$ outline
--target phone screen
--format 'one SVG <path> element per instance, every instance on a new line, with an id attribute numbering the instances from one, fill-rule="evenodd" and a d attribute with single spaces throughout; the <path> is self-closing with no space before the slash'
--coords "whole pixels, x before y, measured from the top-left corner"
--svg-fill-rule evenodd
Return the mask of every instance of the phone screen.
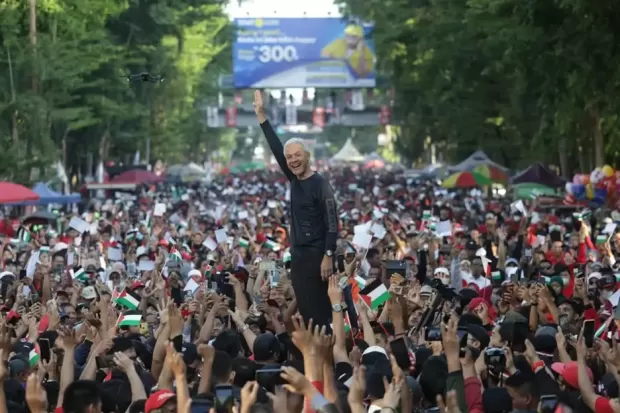
<path id="1" fill-rule="evenodd" d="M 345 271 L 345 256 L 343 255 L 338 255 L 337 258 L 337 271 L 341 273 Z"/>
<path id="2" fill-rule="evenodd" d="M 583 335 L 585 342 L 587 348 L 592 348 L 594 343 L 594 332 L 595 334 L 594 327 L 594 320 L 585 320 L 584 323 L 583 331 Z"/>
<path id="3" fill-rule="evenodd" d="M 390 345 L 392 353 L 394 356 L 399 367 L 405 371 L 409 371 L 411 364 L 411 362 L 406 344 L 403 338 L 399 337 L 391 342 Z"/>
<path id="4" fill-rule="evenodd" d="M 280 276 L 279 270 L 276 266 L 275 263 L 272 263 L 272 266 L 270 270 L 269 275 L 270 283 L 272 288 L 276 287 L 279 283 L 279 274 Z"/>
<path id="5" fill-rule="evenodd" d="M 49 362 L 51 355 L 51 351 L 49 339 L 43 338 L 41 338 L 37 340 L 37 341 L 39 345 L 41 359 Z"/>
<path id="6" fill-rule="evenodd" d="M 433 341 L 441 341 L 441 330 L 438 328 L 431 328 L 426 330 L 426 335 L 425 340 L 430 342 Z"/>
<path id="7" fill-rule="evenodd" d="M 543 395 L 540 399 L 540 412 L 543 413 L 553 413 L 555 410 L 557 406 L 558 402 L 557 396 L 555 395 Z"/>
<path id="8" fill-rule="evenodd" d="M 265 384 L 269 384 L 277 386 L 283 385 L 288 383 L 281 377 L 281 369 L 277 368 L 267 368 L 261 369 L 256 371 L 256 380 L 259 384 L 263 385 Z"/>
<path id="9" fill-rule="evenodd" d="M 232 386 L 224 385 L 226 386 L 215 386 L 215 407 L 218 412 L 220 408 L 221 409 L 227 409 L 232 408 L 234 402 L 233 395 L 233 390 Z"/>
<path id="10" fill-rule="evenodd" d="M 204 399 L 194 398 L 191 400 L 191 404 L 190 413 L 202 413 L 208 411 L 212 405 L 209 401 L 209 400 Z"/>

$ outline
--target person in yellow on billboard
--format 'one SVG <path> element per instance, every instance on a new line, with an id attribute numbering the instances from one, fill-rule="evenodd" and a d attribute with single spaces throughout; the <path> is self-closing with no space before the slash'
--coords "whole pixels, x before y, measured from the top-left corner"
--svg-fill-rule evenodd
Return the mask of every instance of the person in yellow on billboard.
<path id="1" fill-rule="evenodd" d="M 368 76 L 374 69 L 374 57 L 373 53 L 365 43 L 363 29 L 361 25 L 349 24 L 344 31 L 344 36 L 333 41 L 324 47 L 321 52 L 321 56 L 325 58 L 340 59 L 347 60 L 352 69 L 360 76 Z"/>

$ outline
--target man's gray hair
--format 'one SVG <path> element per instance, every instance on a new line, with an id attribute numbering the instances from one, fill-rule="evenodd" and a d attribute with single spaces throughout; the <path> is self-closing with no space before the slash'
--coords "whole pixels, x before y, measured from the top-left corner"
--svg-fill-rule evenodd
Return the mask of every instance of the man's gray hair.
<path id="1" fill-rule="evenodd" d="M 286 151 L 286 147 L 293 144 L 299 144 L 303 149 L 306 153 L 310 154 L 310 151 L 304 139 L 297 137 L 293 137 L 285 142 L 284 147 L 284 151 Z"/>

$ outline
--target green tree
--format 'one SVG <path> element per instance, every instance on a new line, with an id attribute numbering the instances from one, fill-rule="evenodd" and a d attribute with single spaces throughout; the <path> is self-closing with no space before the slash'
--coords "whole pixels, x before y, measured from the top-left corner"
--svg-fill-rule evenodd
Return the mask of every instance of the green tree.
<path id="1" fill-rule="evenodd" d="M 357 0 L 340 0 L 345 12 L 376 21 L 375 38 L 380 70 L 391 78 L 396 94 L 395 116 L 400 120 L 397 147 L 409 158 L 421 157 L 428 145 L 433 142 L 451 161 L 461 160 L 476 149 L 483 149 L 494 158 L 510 167 L 521 167 L 533 161 L 559 162 L 565 174 L 577 168 L 587 169 L 613 160 L 618 150 L 617 112 L 618 62 L 620 55 L 615 46 L 619 41 L 620 3 L 577 0 L 524 1 L 510 0 L 412 0 L 365 1 Z"/>
<path id="2" fill-rule="evenodd" d="M 214 0 L 156 0 L 147 2 L 136 0 L 100 0 L 96 2 L 83 0 L 6 0 L 0 3 L 0 177 L 28 183 L 33 169 L 45 168 L 61 158 L 75 174 L 92 173 L 87 167 L 89 160 L 126 159 L 139 150 L 144 157 L 150 139 L 151 162 L 157 158 L 172 163 L 187 159 L 202 161 L 218 143 L 221 134 L 207 131 L 203 123 L 204 98 L 216 94 L 218 74 L 230 69 L 230 23 L 223 11 L 224 3 Z M 129 84 L 127 74 L 143 71 L 164 76 L 164 82 Z"/>

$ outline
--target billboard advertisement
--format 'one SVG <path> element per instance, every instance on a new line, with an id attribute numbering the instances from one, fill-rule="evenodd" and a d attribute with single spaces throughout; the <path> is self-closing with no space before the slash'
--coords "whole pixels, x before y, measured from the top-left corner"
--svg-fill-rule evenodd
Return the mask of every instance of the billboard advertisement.
<path id="1" fill-rule="evenodd" d="M 340 18 L 242 18 L 234 20 L 236 33 L 233 48 L 233 80 L 235 88 L 301 88 L 305 87 L 324 88 L 366 88 L 375 86 L 376 72 L 376 55 L 371 36 L 373 24 L 348 22 Z"/>

